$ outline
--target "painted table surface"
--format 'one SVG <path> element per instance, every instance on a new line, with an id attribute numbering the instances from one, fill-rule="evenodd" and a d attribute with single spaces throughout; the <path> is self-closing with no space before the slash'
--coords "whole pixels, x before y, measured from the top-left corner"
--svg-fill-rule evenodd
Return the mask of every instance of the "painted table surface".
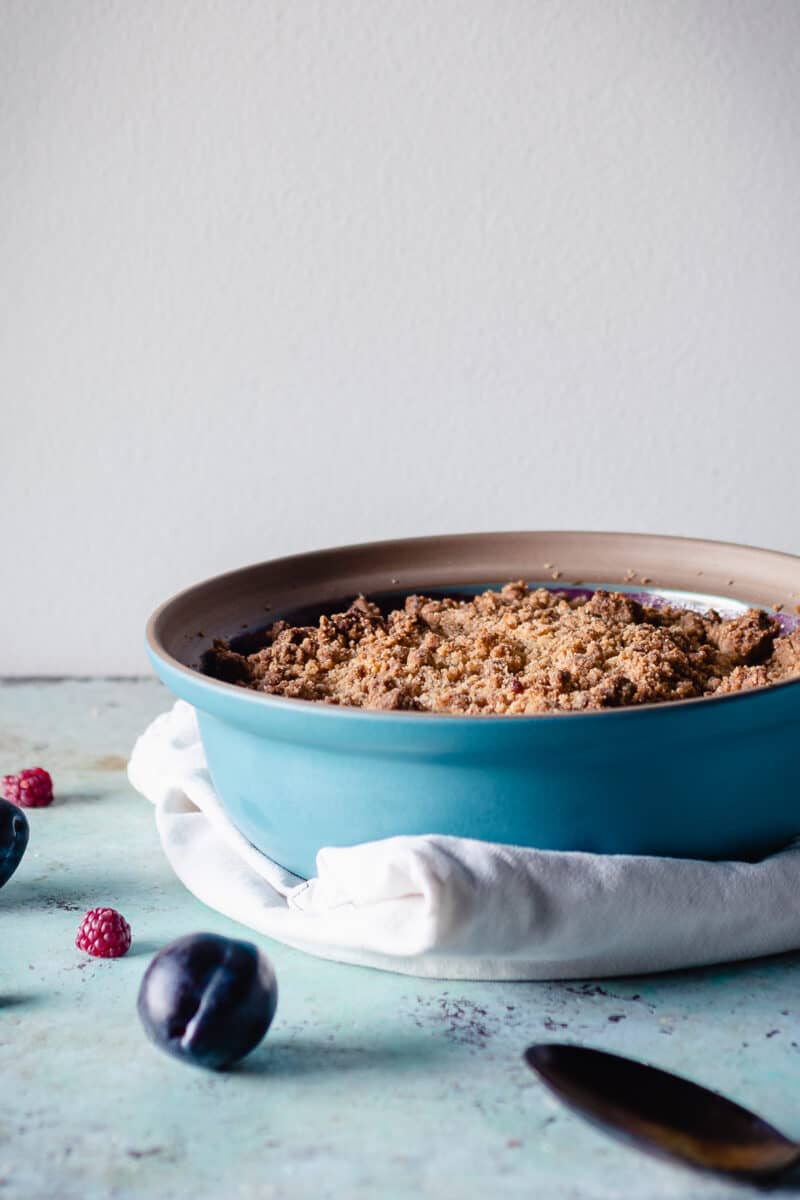
<path id="1" fill-rule="evenodd" d="M 227 1074 L 208 1074 L 169 1059 L 147 1043 L 134 1009 L 139 980 L 153 952 L 175 936 L 203 929 L 238 935 L 240 928 L 202 906 L 173 877 L 159 849 L 151 808 L 128 786 L 123 766 L 134 737 L 170 700 L 152 681 L 11 682 L 0 687 L 0 772 L 41 764 L 53 772 L 58 798 L 52 808 L 30 812 L 31 840 L 24 862 L 0 894 L 0 1199 L 135 1197 L 262 1200 L 303 1197 L 392 1198 L 554 1197 L 724 1197 L 752 1192 L 644 1157 L 602 1136 L 558 1106 L 521 1062 L 522 1049 L 533 1040 L 573 1039 L 640 1057 L 689 1075 L 754 1107 L 794 1137 L 800 1134 L 800 955 L 650 978 L 546 984 L 487 984 L 421 980 L 324 962 L 260 938 L 275 965 L 281 990 L 277 1017 L 265 1042 L 241 1067 Z M 84 909 L 99 904 L 117 906 L 131 922 L 135 943 L 126 959 L 91 960 L 74 947 L 74 932 Z"/>

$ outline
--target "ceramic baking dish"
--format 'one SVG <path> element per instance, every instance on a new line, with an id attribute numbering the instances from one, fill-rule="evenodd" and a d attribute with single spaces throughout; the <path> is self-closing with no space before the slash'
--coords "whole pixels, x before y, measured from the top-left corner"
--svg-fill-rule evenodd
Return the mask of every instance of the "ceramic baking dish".
<path id="1" fill-rule="evenodd" d="M 303 620 L 347 604 L 358 591 L 391 603 L 411 592 L 472 590 L 518 578 L 555 588 L 600 586 L 653 595 L 729 615 L 751 604 L 777 610 L 788 627 L 800 597 L 800 560 L 781 553 L 707 541 L 613 533 L 527 532 L 445 536 L 356 545 L 268 561 L 201 582 L 162 604 L 147 625 L 148 652 L 159 676 L 174 693 L 196 707 L 211 776 L 230 817 L 251 842 L 285 867 L 305 877 L 313 873 L 317 849 L 404 834 L 438 833 L 553 849 L 707 857 L 751 857 L 800 833 L 800 679 L 732 695 L 610 710 L 527 716 L 472 716 L 378 711 L 326 705 L 262 694 L 208 677 L 201 670 L 203 654 L 217 637 L 246 639 L 281 615 Z"/>

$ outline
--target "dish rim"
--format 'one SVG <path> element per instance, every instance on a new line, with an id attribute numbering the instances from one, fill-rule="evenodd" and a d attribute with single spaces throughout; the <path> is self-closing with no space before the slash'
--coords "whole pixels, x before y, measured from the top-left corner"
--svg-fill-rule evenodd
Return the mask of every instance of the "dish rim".
<path id="1" fill-rule="evenodd" d="M 745 700 L 755 702 L 785 689 L 800 688 L 800 676 L 742 691 L 612 708 L 534 713 L 458 713 L 417 710 L 389 711 L 353 705 L 339 705 L 263 692 L 217 679 L 182 663 L 165 649 L 158 633 L 158 626 L 172 605 L 182 602 L 200 587 L 266 566 L 306 559 L 314 553 L 364 550 L 391 542 L 397 545 L 476 536 L 472 533 L 389 539 L 383 539 L 332 546 L 254 562 L 199 580 L 175 593 L 158 605 L 146 622 L 145 639 L 150 658 L 164 662 L 171 670 L 214 692 L 237 696 L 242 703 L 301 715 L 313 713 L 324 719 L 367 720 L 378 719 L 396 724 L 434 720 L 439 723 L 533 722 L 632 717 L 636 714 L 642 715 Z M 480 532 L 477 536 L 494 537 L 532 533 L 543 536 L 573 535 L 645 538 L 665 543 L 691 544 L 763 553 L 793 562 L 800 570 L 800 558 L 787 552 L 721 540 L 603 530 L 508 530 Z M 679 590 L 654 587 L 654 591 Z"/>

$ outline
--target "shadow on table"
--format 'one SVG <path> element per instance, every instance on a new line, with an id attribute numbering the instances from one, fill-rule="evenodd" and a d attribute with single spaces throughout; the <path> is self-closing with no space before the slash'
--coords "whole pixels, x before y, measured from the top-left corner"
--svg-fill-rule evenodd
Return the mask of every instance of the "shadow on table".
<path id="1" fill-rule="evenodd" d="M 666 1000 L 671 992 L 685 993 L 686 989 L 705 984 L 720 985 L 730 981 L 746 982 L 749 977 L 762 975 L 766 972 L 773 976 L 794 975 L 800 965 L 800 949 L 779 954 L 724 962 L 692 968 L 683 968 L 664 972 L 615 976 L 589 975 L 572 979 L 506 982 L 505 986 L 519 993 L 529 992 L 532 1000 L 544 988 L 562 990 L 578 997 L 606 997 L 613 1000 L 630 1000 L 647 1002 L 657 987 L 659 1004 Z"/>
<path id="2" fill-rule="evenodd" d="M 20 992 L 10 993 L 0 993 L 0 1010 L 17 1007 L 24 1007 L 28 1008 L 32 1005 L 40 1003 L 42 999 L 41 995 L 34 993 L 24 993 Z"/>
<path id="3" fill-rule="evenodd" d="M 88 783 L 78 791 L 71 791 L 66 793 L 58 792 L 53 800 L 53 807 L 74 807 L 86 804 L 93 804 L 98 801 L 104 800 L 119 790 L 119 785 L 111 781 L 102 780 L 96 783 Z"/>
<path id="4" fill-rule="evenodd" d="M 609 989 L 637 991 L 650 984 L 656 984 L 662 997 L 666 996 L 671 990 L 683 989 L 688 985 L 709 983 L 720 984 L 732 979 L 741 979 L 767 970 L 771 973 L 794 973 L 800 963 L 800 949 L 784 953 L 732 961 L 647 975 L 629 976 L 599 981 Z"/>
<path id="5" fill-rule="evenodd" d="M 134 935 L 130 949 L 125 957 L 131 958 L 142 957 L 150 957 L 156 954 L 160 950 L 164 948 L 165 942 L 161 942 L 150 939 L 137 939 Z"/>
<path id="6" fill-rule="evenodd" d="M 134 874 L 121 874 L 116 871 L 110 884 L 107 877 L 84 876 L 73 872 L 63 878 L 55 868 L 46 875 L 38 874 L 13 877 L 0 891 L 0 913 L 44 911 L 60 911 L 82 915 L 88 909 L 98 903 L 98 894 L 102 895 L 103 901 L 113 907 L 128 908 L 132 911 L 141 904 L 143 895 L 141 878 Z"/>
<path id="7" fill-rule="evenodd" d="M 796 1195 L 800 1194 L 800 1167 L 796 1167 L 774 1180 L 765 1182 L 755 1185 L 762 1194 L 778 1192 L 784 1192 Z"/>
<path id="8" fill-rule="evenodd" d="M 311 1035 L 281 1039 L 280 1035 L 269 1036 L 260 1047 L 234 1068 L 236 1076 L 265 1076 L 294 1079 L 331 1072 L 338 1074 L 343 1072 L 418 1071 L 422 1063 L 429 1068 L 433 1061 L 447 1050 L 428 1039 L 395 1033 L 383 1043 L 371 1035 L 368 1042 L 360 1043 L 331 1041 L 325 1034 L 315 1038 Z"/>

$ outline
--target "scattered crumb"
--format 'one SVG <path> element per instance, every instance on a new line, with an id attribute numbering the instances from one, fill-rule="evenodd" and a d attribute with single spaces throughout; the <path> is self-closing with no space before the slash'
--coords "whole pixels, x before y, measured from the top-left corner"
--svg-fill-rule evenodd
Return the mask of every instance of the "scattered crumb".
<path id="1" fill-rule="evenodd" d="M 783 612 L 784 605 L 779 602 L 772 606 L 775 612 Z"/>
<path id="2" fill-rule="evenodd" d="M 652 583 L 652 579 L 648 576 L 640 576 L 640 581 L 642 585 L 647 585 Z"/>
<path id="3" fill-rule="evenodd" d="M 499 1022 L 486 1009 L 463 997 L 450 997 L 447 992 L 437 999 L 428 999 L 422 996 L 416 996 L 415 1023 L 420 1027 L 429 1024 L 441 1030 L 448 1041 L 465 1045 L 478 1050 L 483 1049 L 498 1030 Z"/>
<path id="4" fill-rule="evenodd" d="M 562 576 L 562 572 L 558 570 L 554 570 L 551 574 L 551 578 L 554 580 L 559 580 Z"/>
<path id="5" fill-rule="evenodd" d="M 100 756 L 93 760 L 92 765 L 93 769 L 112 772 L 117 771 L 124 771 L 127 767 L 127 758 L 123 756 L 115 754 L 109 754 Z"/>
<path id="6" fill-rule="evenodd" d="M 44 904 L 48 909 L 52 909 L 68 912 L 77 912 L 82 910 L 80 905 L 55 897 L 44 899 Z"/>

